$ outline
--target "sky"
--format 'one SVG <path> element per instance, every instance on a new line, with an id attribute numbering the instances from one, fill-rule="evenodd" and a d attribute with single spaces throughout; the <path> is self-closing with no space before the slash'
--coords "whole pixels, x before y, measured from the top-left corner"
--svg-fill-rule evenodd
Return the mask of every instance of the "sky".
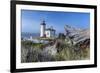
<path id="1" fill-rule="evenodd" d="M 46 26 L 46 28 L 48 28 L 52 26 L 53 26 L 53 27 L 56 31 L 56 33 L 61 33 L 65 32 L 64 27 L 66 25 L 72 26 L 78 28 L 85 29 L 90 27 L 90 13 L 86 13 L 80 12 L 82 13 L 78 12 L 62 12 L 48 11 L 42 11 L 28 10 L 21 10 L 21 29 L 22 31 L 21 32 L 37 33 L 40 33 L 40 25 L 43 20 L 45 20 Z"/>

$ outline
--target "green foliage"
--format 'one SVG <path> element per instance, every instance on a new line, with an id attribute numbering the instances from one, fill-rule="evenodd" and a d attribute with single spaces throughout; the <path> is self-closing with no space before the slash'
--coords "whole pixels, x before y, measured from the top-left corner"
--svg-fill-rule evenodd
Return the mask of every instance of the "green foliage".
<path id="1" fill-rule="evenodd" d="M 41 48 L 39 49 L 43 48 L 41 47 L 45 45 L 41 43 L 34 43 L 31 45 L 35 48 Z"/>
<path id="2" fill-rule="evenodd" d="M 65 39 L 65 35 L 63 33 L 59 33 L 58 38 L 61 39 Z"/>
<path id="3" fill-rule="evenodd" d="M 32 44 L 32 42 L 30 41 L 21 41 L 21 44 L 27 46 L 31 46 Z"/>
<path id="4" fill-rule="evenodd" d="M 34 43 L 30 41 L 22 41 L 21 44 L 27 48 L 30 47 L 37 48 L 41 48 L 39 49 L 43 48 L 41 47 L 45 45 L 42 43 Z"/>

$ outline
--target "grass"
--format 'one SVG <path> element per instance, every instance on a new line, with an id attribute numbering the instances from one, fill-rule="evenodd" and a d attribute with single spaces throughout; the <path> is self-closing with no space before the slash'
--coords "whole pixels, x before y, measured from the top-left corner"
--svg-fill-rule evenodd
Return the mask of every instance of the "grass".
<path id="1" fill-rule="evenodd" d="M 40 48 L 40 49 L 45 45 L 41 43 L 34 43 L 31 45 L 35 48 L 36 46 L 36 48 Z"/>
<path id="2" fill-rule="evenodd" d="M 21 61 L 24 62 L 37 62 L 52 61 L 63 61 L 78 60 L 83 60 L 90 59 L 90 48 L 87 48 L 81 49 L 80 47 L 72 45 L 72 44 L 65 41 L 61 39 L 58 39 L 62 42 L 58 43 L 60 44 L 56 46 L 57 53 L 54 55 L 53 56 L 47 53 L 42 53 L 44 52 L 43 49 L 46 44 L 40 43 L 34 43 L 30 41 L 24 41 L 20 42 L 22 43 L 22 46 L 26 47 L 21 49 L 23 53 L 21 55 L 23 60 Z M 80 48 L 79 50 L 74 49 L 76 48 Z"/>
<path id="3" fill-rule="evenodd" d="M 63 40 L 63 44 L 61 41 L 58 47 L 57 45 L 58 51 L 58 52 L 55 57 L 56 62 L 57 61 L 61 61 L 74 60 L 81 60 L 90 59 L 90 48 L 86 48 L 82 49 L 81 47 L 73 45 L 72 44 L 67 42 Z M 75 48 L 79 48 L 80 49 L 75 49 Z"/>
<path id="4" fill-rule="evenodd" d="M 91 58 L 90 57 L 90 48 L 87 48 L 83 50 L 81 49 L 78 51 L 76 51 L 70 48 L 63 48 L 60 52 L 56 54 L 55 59 L 56 57 L 56 61 L 61 61 L 74 60 L 83 60 Z"/>
<path id="5" fill-rule="evenodd" d="M 47 37 L 46 38 L 44 37 L 39 37 L 41 38 L 36 38 L 40 40 L 44 40 L 51 41 L 55 39 L 56 38 L 49 37 L 51 38 Z"/>
<path id="6" fill-rule="evenodd" d="M 25 45 L 27 49 L 27 45 L 29 47 L 37 48 L 41 48 L 45 45 L 42 43 L 34 43 L 30 41 L 22 41 L 21 43 L 24 47 Z"/>

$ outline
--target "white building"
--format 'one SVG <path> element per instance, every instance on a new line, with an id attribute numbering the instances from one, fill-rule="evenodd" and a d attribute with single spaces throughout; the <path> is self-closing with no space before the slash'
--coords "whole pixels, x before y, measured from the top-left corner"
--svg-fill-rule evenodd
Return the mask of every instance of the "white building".
<path id="1" fill-rule="evenodd" d="M 46 25 L 44 20 L 40 25 L 40 37 L 44 37 L 45 35 L 45 33 Z"/>
<path id="2" fill-rule="evenodd" d="M 49 28 L 46 29 L 46 25 L 45 21 L 43 21 L 40 26 L 40 37 L 55 37 L 55 29 L 54 31 L 53 27 Z"/>

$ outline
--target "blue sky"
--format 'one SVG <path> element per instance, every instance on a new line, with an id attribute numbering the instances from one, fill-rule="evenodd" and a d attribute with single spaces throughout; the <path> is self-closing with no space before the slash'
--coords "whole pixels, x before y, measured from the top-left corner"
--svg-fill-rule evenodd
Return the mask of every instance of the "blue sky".
<path id="1" fill-rule="evenodd" d="M 46 23 L 46 27 L 48 28 L 52 26 L 53 26 L 53 27 L 56 31 L 57 33 L 61 33 L 59 32 L 63 33 L 65 32 L 64 27 L 65 25 L 69 25 L 74 27 L 79 28 L 85 29 L 90 27 L 90 14 L 88 13 L 84 13 L 80 12 L 82 13 L 76 12 L 61 12 L 47 11 L 41 11 L 27 10 L 21 10 L 21 25 L 22 23 L 21 28 L 22 32 L 37 33 L 41 32 L 40 31 L 40 24 L 44 19 Z"/>

